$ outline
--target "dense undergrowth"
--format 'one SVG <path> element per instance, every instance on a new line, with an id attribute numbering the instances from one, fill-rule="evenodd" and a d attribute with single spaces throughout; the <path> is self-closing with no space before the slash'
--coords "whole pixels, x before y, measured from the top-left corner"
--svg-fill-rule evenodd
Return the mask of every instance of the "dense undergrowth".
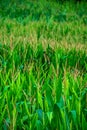
<path id="1" fill-rule="evenodd" d="M 77 3 L 77 4 L 69 2 L 59 3 L 47 1 L 30 1 L 26 0 L 26 2 L 22 1 L 11 1 L 7 0 L 6 2 L 1 1 L 0 6 L 0 129 L 3 130 L 38 130 L 85 130 L 87 126 L 87 9 L 86 11 L 87 3 L 85 2 Z"/>

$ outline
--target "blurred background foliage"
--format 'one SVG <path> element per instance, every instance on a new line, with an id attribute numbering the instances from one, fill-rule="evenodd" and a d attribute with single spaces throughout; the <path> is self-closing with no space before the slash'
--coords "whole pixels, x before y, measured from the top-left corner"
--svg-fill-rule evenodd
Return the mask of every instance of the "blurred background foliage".
<path id="1" fill-rule="evenodd" d="M 86 0 L 66 0 L 68 1 L 64 0 L 44 0 L 46 1 L 40 0 L 25 0 L 27 1 L 21 0 L 0 0 L 0 18 L 4 18 L 7 17 L 11 19 L 15 19 L 20 22 L 22 21 L 22 23 L 25 18 L 27 22 L 28 21 L 37 21 L 42 19 L 47 21 L 51 18 L 55 21 L 61 22 L 73 20 L 84 17 L 84 20 L 86 24 L 87 22 L 87 5 L 85 1 Z M 73 8 L 72 10 L 70 9 Z M 72 11 L 73 9 L 73 13 Z"/>

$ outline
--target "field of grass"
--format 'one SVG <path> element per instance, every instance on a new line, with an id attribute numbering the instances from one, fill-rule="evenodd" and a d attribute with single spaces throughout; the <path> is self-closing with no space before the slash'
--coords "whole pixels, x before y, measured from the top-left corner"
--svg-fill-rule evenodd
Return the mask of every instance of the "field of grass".
<path id="1" fill-rule="evenodd" d="M 20 0 L 15 0 L 9 1 L 11 0 L 1 0 L 0 3 L 0 130 L 86 130 L 87 124 L 87 2 L 76 3 L 72 2 L 66 2 L 62 3 L 49 1 L 37 0 Z"/>

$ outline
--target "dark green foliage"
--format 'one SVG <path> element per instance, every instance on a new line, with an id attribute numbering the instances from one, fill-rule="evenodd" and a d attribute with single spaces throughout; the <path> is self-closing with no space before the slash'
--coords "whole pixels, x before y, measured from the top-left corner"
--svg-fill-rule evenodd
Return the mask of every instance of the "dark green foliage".
<path id="1" fill-rule="evenodd" d="M 29 0 L 23 1 L 19 1 L 15 0 L 15 1 L 4 0 L 4 2 L 1 1 L 3 0 L 1 0 L 0 5 L 0 17 L 5 18 L 5 16 L 9 17 L 11 19 L 15 19 L 21 23 L 25 23 L 25 19 L 26 21 L 28 16 L 28 21 L 37 21 L 42 19 L 42 18 L 47 21 L 49 21 L 50 18 L 53 17 L 54 21 L 61 22 L 65 22 L 68 18 L 68 22 L 71 18 L 72 21 L 78 18 L 79 15 L 80 19 L 84 14 L 87 15 L 87 11 L 86 8 L 87 8 L 85 0 L 84 0 L 82 9 L 79 4 L 79 9 L 78 6 L 78 1 L 75 6 L 75 3 L 74 6 L 74 10 L 76 10 L 76 15 L 69 16 L 69 18 L 67 17 L 67 13 L 70 13 L 68 12 L 67 11 L 68 8 L 64 9 L 61 9 L 65 6 L 66 6 L 67 2 L 66 0 L 61 0 L 55 1 L 57 2 L 52 1 L 53 5 L 53 7 L 50 1 L 31 1 L 33 0 L 27 1 Z M 69 8 L 70 8 L 70 4 L 74 5 L 73 4 L 73 2 L 69 3 L 71 4 L 68 3 Z M 64 2 L 64 5 L 61 4 Z M 62 8 L 60 8 L 61 6 Z M 60 4 L 60 7 L 59 6 Z"/>

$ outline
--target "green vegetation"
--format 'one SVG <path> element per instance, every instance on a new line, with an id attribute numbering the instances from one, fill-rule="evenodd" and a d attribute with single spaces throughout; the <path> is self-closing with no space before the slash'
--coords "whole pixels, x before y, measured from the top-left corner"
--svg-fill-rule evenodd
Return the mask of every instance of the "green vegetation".
<path id="1" fill-rule="evenodd" d="M 17 0 L 13 1 L 7 0 L 1 1 L 0 6 L 0 130 L 63 130 L 86 130 L 87 124 L 87 44 L 87 3 L 85 2 L 78 3 L 70 2 L 59 3 L 47 1 L 39 0 L 41 1 L 35 0 L 36 1 L 25 0 L 25 2 L 22 0 Z"/>

